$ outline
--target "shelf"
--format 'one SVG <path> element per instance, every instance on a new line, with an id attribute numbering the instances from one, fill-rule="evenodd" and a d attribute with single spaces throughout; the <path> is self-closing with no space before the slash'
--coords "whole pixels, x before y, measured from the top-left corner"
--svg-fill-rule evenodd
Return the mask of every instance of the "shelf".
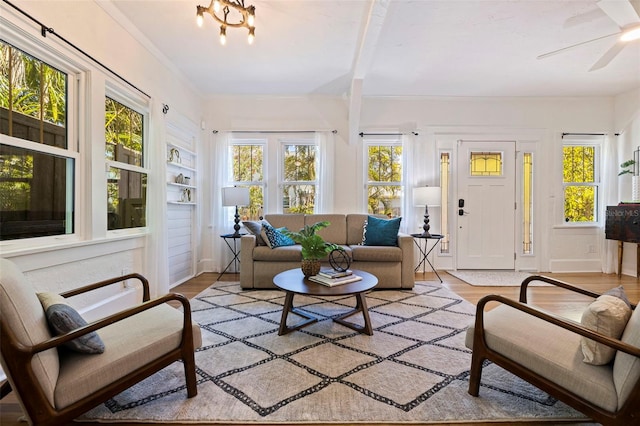
<path id="1" fill-rule="evenodd" d="M 195 157 L 196 153 L 188 149 L 178 145 L 170 143 L 167 143 L 167 146 L 171 148 L 175 148 L 188 154 Z"/>
<path id="2" fill-rule="evenodd" d="M 186 188 L 196 189 L 196 186 L 194 185 L 181 184 L 168 181 L 170 182 L 167 182 L 168 185 L 177 186 L 177 187 Z"/>
<path id="3" fill-rule="evenodd" d="M 167 201 L 168 204 L 185 205 L 196 205 L 196 203 L 192 201 L 193 202 L 189 202 L 173 201 Z"/>
<path id="4" fill-rule="evenodd" d="M 196 169 L 183 165 L 180 163 L 173 162 L 167 161 L 167 165 L 174 166 L 183 169 L 193 172 L 196 172 Z"/>

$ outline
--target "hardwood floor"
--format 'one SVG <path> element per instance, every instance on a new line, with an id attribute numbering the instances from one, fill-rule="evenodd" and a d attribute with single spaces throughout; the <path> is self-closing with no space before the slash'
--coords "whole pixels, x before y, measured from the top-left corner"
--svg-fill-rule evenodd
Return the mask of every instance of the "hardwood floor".
<path id="1" fill-rule="evenodd" d="M 578 321 L 584 308 L 589 302 L 589 298 L 554 287 L 529 287 L 529 303 Z M 640 281 L 634 277 L 624 276 L 620 278 L 612 274 L 588 273 L 570 273 L 566 274 L 542 274 L 600 293 L 619 285 L 623 286 L 629 299 L 633 303 L 640 301 Z M 444 272 L 439 272 L 443 280 L 443 285 L 456 293 L 468 301 L 475 304 L 479 299 L 488 294 L 498 294 L 518 299 L 519 287 L 490 287 L 472 286 Z M 7 426 L 17 426 L 25 424 L 18 420 L 22 413 L 21 409 L 13 393 L 0 401 L 0 425 Z M 213 283 L 217 277 L 217 273 L 205 273 L 173 289 L 174 292 L 182 293 L 190 299 L 194 297 Z M 437 277 L 432 273 L 416 273 L 416 280 L 422 280 L 432 282 L 438 282 Z M 541 422 L 518 422 L 519 426 L 534 425 L 549 425 L 558 423 L 539 421 Z M 240 276 L 236 274 L 225 274 L 220 281 L 238 281 Z M 576 423 L 566 422 L 560 424 L 569 424 L 592 425 L 592 423 Z M 473 423 L 474 426 L 486 425 L 491 423 Z M 98 423 L 84 423 L 88 425 L 105 425 Z M 119 426 L 127 424 L 118 422 Z"/>

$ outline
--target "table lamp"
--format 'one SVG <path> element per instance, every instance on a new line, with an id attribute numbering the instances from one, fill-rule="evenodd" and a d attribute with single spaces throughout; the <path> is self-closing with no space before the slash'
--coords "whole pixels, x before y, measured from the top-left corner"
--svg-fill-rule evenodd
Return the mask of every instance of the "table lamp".
<path id="1" fill-rule="evenodd" d="M 426 186 L 424 187 L 418 187 L 413 189 L 413 204 L 417 207 L 425 207 L 423 231 L 421 236 L 427 238 L 431 236 L 429 232 L 430 227 L 429 222 L 429 215 L 428 208 L 429 206 L 436 207 L 440 206 L 441 200 L 441 187 L 432 187 Z"/>
<path id="2" fill-rule="evenodd" d="M 222 202 L 224 207 L 235 206 L 234 231 L 234 236 L 239 236 L 240 222 L 238 210 L 238 206 L 246 206 L 250 204 L 249 188 L 245 187 L 222 187 Z"/>

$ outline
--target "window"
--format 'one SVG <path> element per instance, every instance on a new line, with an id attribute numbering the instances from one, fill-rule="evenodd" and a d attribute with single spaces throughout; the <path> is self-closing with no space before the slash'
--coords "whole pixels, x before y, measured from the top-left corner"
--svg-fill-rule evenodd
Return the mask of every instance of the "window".
<path id="1" fill-rule="evenodd" d="M 107 230 L 146 227 L 146 203 L 147 173 L 144 168 L 145 120 L 144 114 L 110 97 L 106 97 L 105 104 L 105 155 L 108 167 L 107 188 Z"/>
<path id="2" fill-rule="evenodd" d="M 317 188 L 318 148 L 315 144 L 303 142 L 290 142 L 283 143 L 283 153 L 282 160 L 283 164 L 282 197 L 283 213 L 314 213 L 316 201 Z"/>
<path id="3" fill-rule="evenodd" d="M 450 249 L 450 243 L 449 214 L 449 195 L 451 191 L 451 156 L 450 152 L 442 152 L 440 155 L 440 184 L 442 192 L 441 197 L 441 232 L 443 236 L 440 242 L 440 253 L 449 253 Z"/>
<path id="4" fill-rule="evenodd" d="M 68 142 L 69 79 L 67 73 L 56 68 L 33 56 L 26 53 L 7 43 L 0 41 L 0 162 L 0 240 L 12 240 L 48 236 L 70 234 L 74 233 L 74 186 L 75 170 L 78 153 Z"/>
<path id="5" fill-rule="evenodd" d="M 230 154 L 231 186 L 238 186 L 249 187 L 250 193 L 250 206 L 238 206 L 239 213 L 242 220 L 257 220 L 262 216 L 264 203 L 264 189 L 265 185 L 264 176 L 264 144 L 253 141 L 234 140 L 230 147 Z"/>
<path id="6" fill-rule="evenodd" d="M 401 143 L 398 141 L 382 143 L 379 141 L 365 141 L 365 149 L 367 161 L 367 197 L 368 213 L 373 214 L 383 214 L 389 217 L 399 217 L 402 213 L 401 209 L 402 199 L 402 170 L 403 164 Z"/>
<path id="7" fill-rule="evenodd" d="M 588 223 L 597 221 L 597 206 L 599 187 L 599 171 L 597 166 L 599 159 L 599 146 L 592 144 L 584 144 L 575 143 L 567 144 L 565 140 L 563 147 L 563 178 L 564 200 L 564 222 L 569 223 Z"/>

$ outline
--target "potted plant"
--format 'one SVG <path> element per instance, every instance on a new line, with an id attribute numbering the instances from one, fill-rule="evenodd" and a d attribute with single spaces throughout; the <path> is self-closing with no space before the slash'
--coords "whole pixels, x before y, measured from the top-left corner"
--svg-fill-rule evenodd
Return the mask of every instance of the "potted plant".
<path id="1" fill-rule="evenodd" d="M 321 266 L 320 260 L 334 249 L 339 247 L 334 244 L 325 242 L 321 236 L 315 233 L 319 230 L 327 227 L 330 223 L 327 221 L 323 221 L 310 225 L 306 225 L 298 232 L 293 232 L 289 230 L 284 230 L 283 233 L 297 243 L 301 245 L 302 262 L 301 267 L 303 273 L 306 277 L 318 274 Z"/>

